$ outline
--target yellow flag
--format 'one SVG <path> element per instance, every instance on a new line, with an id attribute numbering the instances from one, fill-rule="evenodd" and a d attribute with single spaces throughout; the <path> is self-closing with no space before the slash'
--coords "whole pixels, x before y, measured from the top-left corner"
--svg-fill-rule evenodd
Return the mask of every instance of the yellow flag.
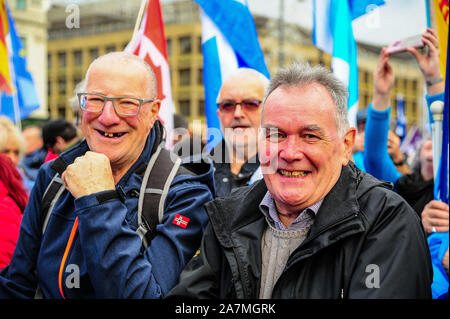
<path id="1" fill-rule="evenodd" d="M 447 50 L 448 39 L 449 21 L 449 0 L 433 0 L 434 4 L 437 31 L 439 40 L 440 56 L 441 72 L 443 76 L 445 81 L 446 68 Z"/>
<path id="2" fill-rule="evenodd" d="M 9 25 L 6 10 L 5 0 L 0 0 L 0 93 L 3 91 L 9 94 L 11 93 L 11 84 L 9 71 L 8 52 L 6 41 L 6 36 L 9 31 Z"/>

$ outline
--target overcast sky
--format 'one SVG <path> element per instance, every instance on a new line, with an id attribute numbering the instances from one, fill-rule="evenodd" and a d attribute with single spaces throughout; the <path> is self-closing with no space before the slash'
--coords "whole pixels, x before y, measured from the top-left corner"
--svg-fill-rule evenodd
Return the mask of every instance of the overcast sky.
<path id="1" fill-rule="evenodd" d="M 359 41 L 372 44 L 384 46 L 388 45 L 398 39 L 422 33 L 425 29 L 427 24 L 426 15 L 425 0 L 385 0 L 386 4 L 379 7 L 378 10 L 357 19 L 353 22 L 353 27 L 355 38 Z M 285 18 L 287 22 L 298 23 L 311 30 L 312 26 L 312 0 L 285 0 Z M 255 14 L 263 14 L 275 18 L 279 18 L 279 1 L 253 0 L 247 0 L 251 12 Z"/>
<path id="2" fill-rule="evenodd" d="M 355 37 L 358 41 L 381 46 L 386 46 L 398 39 L 422 33 L 426 27 L 426 10 L 425 6 L 426 0 L 385 0 L 386 4 L 379 7 L 378 11 L 374 13 L 368 14 L 357 19 L 353 23 L 353 28 Z M 312 0 L 284 0 L 285 6 L 285 21 L 292 23 L 297 23 L 309 29 L 312 29 Z M 279 18 L 279 8 L 280 0 L 247 0 L 250 10 L 254 14 L 265 15 L 274 18 Z M 67 3 L 94 2 L 93 0 L 51 0 L 52 2 Z M 176 1 L 180 0 L 161 0 L 162 3 Z"/>

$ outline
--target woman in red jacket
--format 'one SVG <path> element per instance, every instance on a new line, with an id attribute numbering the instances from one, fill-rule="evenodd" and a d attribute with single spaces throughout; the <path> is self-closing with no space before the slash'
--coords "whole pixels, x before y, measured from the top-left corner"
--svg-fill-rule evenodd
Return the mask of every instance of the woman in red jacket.
<path id="1" fill-rule="evenodd" d="M 2 269 L 9 264 L 10 261 L 15 248 L 16 243 L 19 236 L 19 232 L 22 215 L 28 200 L 28 196 L 25 190 L 21 176 L 8 156 L 4 154 L 0 154 L 0 269 Z"/>

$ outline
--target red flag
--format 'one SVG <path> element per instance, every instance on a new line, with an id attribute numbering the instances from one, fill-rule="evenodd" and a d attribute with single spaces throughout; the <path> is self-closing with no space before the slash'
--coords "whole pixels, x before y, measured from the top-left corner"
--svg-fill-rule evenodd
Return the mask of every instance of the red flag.
<path id="1" fill-rule="evenodd" d="M 168 134 L 170 134 L 173 128 L 173 117 L 175 110 L 172 98 L 169 66 L 168 61 L 167 45 L 161 8 L 159 0 L 148 0 L 146 11 L 141 23 L 139 31 L 135 34 L 133 39 L 125 49 L 125 51 L 130 52 L 144 59 L 152 68 L 155 74 L 157 82 L 157 96 L 161 101 L 161 106 L 159 116 L 166 128 Z M 166 143 L 169 148 L 171 147 L 171 138 L 168 138 Z"/>
<path id="2" fill-rule="evenodd" d="M 173 220 L 173 224 L 174 224 L 183 228 L 186 228 L 188 224 L 190 219 L 184 216 L 177 214 L 176 214 L 174 219 Z"/>

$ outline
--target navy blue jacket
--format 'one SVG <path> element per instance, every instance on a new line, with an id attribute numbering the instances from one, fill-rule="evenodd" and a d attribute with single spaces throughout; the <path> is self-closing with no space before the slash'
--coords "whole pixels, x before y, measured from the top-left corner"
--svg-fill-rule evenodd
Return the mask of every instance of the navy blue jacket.
<path id="1" fill-rule="evenodd" d="M 139 159 L 122 178 L 116 186 L 124 196 L 122 200 L 114 198 L 101 203 L 97 198 L 98 193 L 81 197 L 75 200 L 66 189 L 55 207 L 43 236 L 41 227 L 40 214 L 41 200 L 48 184 L 56 173 L 48 163 L 43 165 L 39 172 L 37 180 L 24 214 L 18 242 L 10 264 L 0 272 L 0 298 L 23 298 L 34 297 L 38 282 L 44 298 L 90 298 L 161 298 L 175 285 L 182 270 L 198 248 L 208 220 L 203 204 L 213 199 L 214 193 L 213 170 L 211 164 L 208 172 L 198 175 L 178 175 L 172 182 L 165 204 L 165 211 L 162 222 L 156 228 L 156 234 L 147 250 L 142 249 L 142 241 L 136 232 L 138 199 L 134 190 L 139 191 L 142 179 L 135 171 L 144 163 L 149 161 L 157 134 L 154 127 L 149 135 L 145 148 Z M 60 155 L 68 165 L 88 150 L 88 143 L 84 142 Z M 78 227 L 64 263 L 63 258 L 75 220 L 78 215 Z M 181 227 L 173 223 L 176 213 L 190 219 L 186 228 Z"/>

